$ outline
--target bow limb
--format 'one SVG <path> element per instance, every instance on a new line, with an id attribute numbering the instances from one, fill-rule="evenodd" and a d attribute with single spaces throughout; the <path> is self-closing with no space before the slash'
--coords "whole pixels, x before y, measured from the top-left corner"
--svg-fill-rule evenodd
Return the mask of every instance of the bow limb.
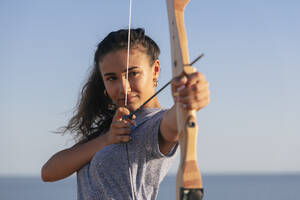
<path id="1" fill-rule="evenodd" d="M 181 151 L 180 158 L 180 162 L 176 178 L 176 200 L 201 200 L 203 196 L 202 181 L 200 172 L 197 165 L 197 134 L 198 130 L 195 110 L 188 110 L 181 108 L 179 104 L 176 102 L 177 126 L 179 137 L 179 143 Z M 195 70 L 189 64 L 188 48 L 184 22 L 184 9 L 189 0 L 166 0 L 167 4 L 170 34 L 171 51 L 172 61 L 172 76 L 176 77 L 193 73 Z"/>

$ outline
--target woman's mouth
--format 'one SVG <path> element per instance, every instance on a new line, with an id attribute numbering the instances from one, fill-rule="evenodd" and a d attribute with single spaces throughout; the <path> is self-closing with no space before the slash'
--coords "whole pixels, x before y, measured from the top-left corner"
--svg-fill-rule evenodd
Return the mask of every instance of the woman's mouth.
<path id="1" fill-rule="evenodd" d="M 136 95 L 127 95 L 127 103 L 130 104 L 134 102 L 137 97 Z M 125 97 L 121 98 L 119 100 L 120 103 L 125 103 Z"/>

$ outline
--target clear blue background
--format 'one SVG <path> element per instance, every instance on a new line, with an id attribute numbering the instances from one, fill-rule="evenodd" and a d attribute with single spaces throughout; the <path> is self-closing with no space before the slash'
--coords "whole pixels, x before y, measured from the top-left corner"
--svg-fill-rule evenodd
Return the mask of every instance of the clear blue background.
<path id="1" fill-rule="evenodd" d="M 211 85 L 211 102 L 209 106 L 198 112 L 199 133 L 198 142 L 198 161 L 200 169 L 205 173 L 247 173 L 251 172 L 282 173 L 300 172 L 300 118 L 300 81 L 299 77 L 300 67 L 300 11 L 300 2 L 295 0 L 280 1 L 263 0 L 243 1 L 239 0 L 219 1 L 209 1 L 191 0 L 186 9 L 185 19 L 191 60 L 204 52 L 206 56 L 196 64 L 198 69 L 205 74 Z M 41 166 L 56 152 L 74 144 L 72 137 L 56 135 L 51 132 L 66 124 L 71 116 L 81 88 L 93 63 L 93 54 L 98 43 L 111 31 L 128 27 L 129 1 L 104 1 L 96 0 L 84 1 L 58 0 L 46 1 L 29 0 L 25 1 L 9 0 L 0 0 L 0 142 L 0 175 L 39 175 Z M 171 79 L 169 33 L 165 0 L 133 0 L 132 17 L 133 27 L 144 27 L 146 31 L 160 46 L 162 70 L 159 82 L 159 87 Z M 163 107 L 170 107 L 172 103 L 169 88 L 158 96 Z M 170 172 L 175 174 L 178 163 L 178 158 Z"/>

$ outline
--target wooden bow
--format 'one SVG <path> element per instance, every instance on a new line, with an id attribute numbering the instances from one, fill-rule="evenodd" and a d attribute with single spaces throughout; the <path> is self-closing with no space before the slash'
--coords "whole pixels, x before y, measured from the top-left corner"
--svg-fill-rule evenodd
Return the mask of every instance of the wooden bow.
<path id="1" fill-rule="evenodd" d="M 176 181 L 176 200 L 201 200 L 203 196 L 203 192 L 201 175 L 197 165 L 197 142 L 197 133 L 198 131 L 196 119 L 196 110 L 188 110 L 181 108 L 177 102 L 176 106 L 177 114 L 177 125 L 179 133 L 179 143 L 181 151 L 180 159 L 180 163 L 177 174 Z M 175 77 L 187 75 L 192 73 L 196 70 L 189 65 L 188 47 L 184 23 L 184 8 L 190 0 L 166 0 L 168 13 L 170 36 L 172 63 L 172 76 Z"/>

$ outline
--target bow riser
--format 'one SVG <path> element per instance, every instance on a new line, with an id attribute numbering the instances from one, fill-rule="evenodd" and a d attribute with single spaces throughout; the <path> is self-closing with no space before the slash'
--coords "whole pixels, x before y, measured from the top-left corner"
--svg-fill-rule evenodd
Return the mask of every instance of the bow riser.
<path id="1" fill-rule="evenodd" d="M 197 156 L 196 152 L 197 146 L 197 134 L 198 130 L 196 120 L 196 112 L 193 110 L 188 110 L 181 108 L 179 104 L 176 102 L 177 122 L 177 126 L 179 134 L 179 143 L 181 151 L 180 162 L 177 174 L 176 183 L 176 200 L 191 199 L 202 199 L 202 194 L 203 196 L 201 175 L 197 165 Z M 193 73 L 195 69 L 189 66 L 188 45 L 184 23 L 184 9 L 189 0 L 166 0 L 167 4 L 169 23 L 171 48 L 172 64 L 172 71 L 173 77 L 176 77 Z"/>
<path id="2" fill-rule="evenodd" d="M 182 4 L 177 3 L 176 6 L 174 0 L 167 0 L 168 17 L 169 21 L 170 39 L 171 45 L 172 67 L 173 77 L 181 75 L 183 72 L 183 66 L 187 66 L 189 63 L 189 59 L 187 41 L 184 23 L 184 10 L 185 4 L 180 3 Z"/>

